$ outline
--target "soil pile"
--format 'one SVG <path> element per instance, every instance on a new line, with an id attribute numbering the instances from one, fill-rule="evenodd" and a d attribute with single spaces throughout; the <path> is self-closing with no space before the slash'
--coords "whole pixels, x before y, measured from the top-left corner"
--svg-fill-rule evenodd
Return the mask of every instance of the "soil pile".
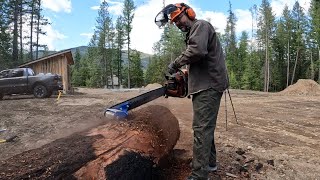
<path id="1" fill-rule="evenodd" d="M 0 179 L 98 179 L 128 179 L 128 177 L 138 179 L 157 179 L 155 177 L 159 177 L 157 167 L 162 160 L 171 152 L 177 141 L 180 134 L 178 121 L 172 113 L 166 108 L 162 106 L 148 106 L 132 113 L 126 121 L 111 121 L 103 125 L 86 132 L 74 134 L 66 138 L 59 139 L 39 148 L 22 153 L 0 162 Z"/>
<path id="2" fill-rule="evenodd" d="M 162 87 L 162 85 L 157 83 L 152 83 L 154 84 L 149 84 L 144 88 L 147 89 L 154 89 Z"/>
<path id="3" fill-rule="evenodd" d="M 288 95 L 309 95 L 313 96 L 316 95 L 320 95 L 320 85 L 316 82 L 310 79 L 299 79 L 295 84 L 291 85 L 282 91 L 278 93 Z"/>

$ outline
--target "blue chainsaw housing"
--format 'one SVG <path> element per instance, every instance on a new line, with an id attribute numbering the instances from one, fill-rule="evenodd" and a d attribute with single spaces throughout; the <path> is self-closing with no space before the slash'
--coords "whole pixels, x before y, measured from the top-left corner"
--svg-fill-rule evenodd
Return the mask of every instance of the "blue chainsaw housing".
<path id="1" fill-rule="evenodd" d="M 106 109 L 104 113 L 106 117 L 107 116 L 110 115 L 119 118 L 126 118 L 128 115 L 128 111 L 135 108 L 140 106 L 157 98 L 165 95 L 165 87 L 160 87 L 162 88 L 155 89 L 140 95 L 132 98 L 128 100 L 115 105 Z"/>
<path id="2" fill-rule="evenodd" d="M 128 115 L 129 104 L 130 103 L 126 102 L 122 104 L 118 107 L 117 108 L 119 109 L 111 108 L 106 109 L 105 114 L 105 116 L 109 115 L 121 118 L 126 118 Z"/>

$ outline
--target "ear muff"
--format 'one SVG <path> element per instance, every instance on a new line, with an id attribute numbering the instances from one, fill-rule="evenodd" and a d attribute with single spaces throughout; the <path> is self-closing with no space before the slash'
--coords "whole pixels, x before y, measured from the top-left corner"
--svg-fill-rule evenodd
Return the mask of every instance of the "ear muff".
<path id="1" fill-rule="evenodd" d="M 170 14 L 170 22 L 173 23 L 176 17 L 177 18 L 181 13 L 185 13 L 190 20 L 195 20 L 196 15 L 193 9 L 191 8 L 187 5 L 183 3 L 178 3 L 174 5 L 174 8 L 170 8 L 170 12 L 168 8 L 167 12 L 166 10 L 167 14 Z"/>
<path id="2" fill-rule="evenodd" d="M 179 4 L 183 7 L 185 7 L 185 11 L 187 16 L 188 16 L 190 20 L 195 20 L 196 14 L 194 10 L 186 4 L 184 3 Z"/>

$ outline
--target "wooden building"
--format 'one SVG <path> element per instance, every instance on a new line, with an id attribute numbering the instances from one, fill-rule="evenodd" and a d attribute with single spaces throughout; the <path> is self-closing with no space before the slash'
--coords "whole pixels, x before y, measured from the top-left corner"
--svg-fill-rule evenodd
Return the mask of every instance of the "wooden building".
<path id="1" fill-rule="evenodd" d="M 66 93 L 72 91 L 71 80 L 71 72 L 70 65 L 74 64 L 73 57 L 71 52 L 71 48 L 66 50 L 60 51 L 56 53 L 28 62 L 20 65 L 21 68 L 26 67 L 32 68 L 33 70 L 36 74 L 43 73 L 47 73 L 58 74 L 62 76 L 63 86 L 63 92 Z"/>

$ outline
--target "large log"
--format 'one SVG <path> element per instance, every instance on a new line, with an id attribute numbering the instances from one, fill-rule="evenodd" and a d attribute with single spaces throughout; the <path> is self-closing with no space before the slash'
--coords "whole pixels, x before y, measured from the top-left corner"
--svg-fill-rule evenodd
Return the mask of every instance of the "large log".
<path id="1" fill-rule="evenodd" d="M 178 139 L 180 134 L 178 121 L 175 117 L 167 108 L 160 106 L 150 106 L 134 111 L 129 117 L 129 121 L 118 121 L 110 120 L 104 125 L 95 128 L 85 132 L 74 134 L 66 138 L 60 139 L 34 150 L 27 151 L 0 162 L 0 179 L 84 179 L 150 179 L 157 176 L 155 173 L 155 167 L 168 155 L 175 145 Z"/>

